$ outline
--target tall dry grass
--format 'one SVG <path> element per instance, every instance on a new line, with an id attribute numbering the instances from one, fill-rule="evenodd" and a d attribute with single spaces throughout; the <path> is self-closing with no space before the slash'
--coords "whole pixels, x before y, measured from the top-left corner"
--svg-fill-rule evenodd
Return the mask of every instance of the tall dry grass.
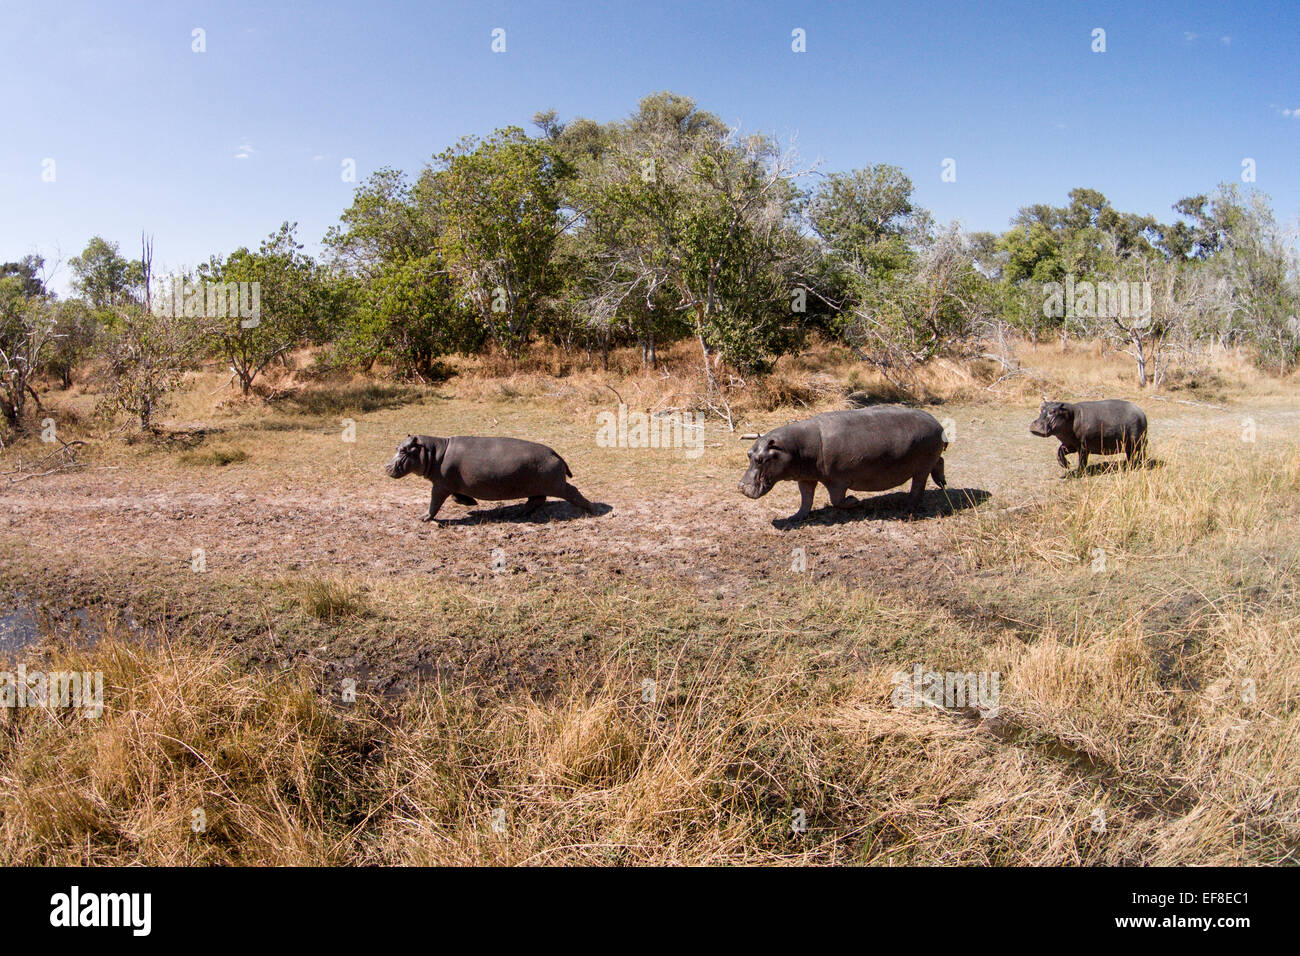
<path id="1" fill-rule="evenodd" d="M 5 711 L 0 749 L 0 850 L 10 864 L 148 863 L 160 865 L 222 863 L 302 864 L 337 860 L 328 822 L 359 804 L 353 771 L 365 748 L 364 723 L 336 720 L 313 690 L 297 674 L 278 677 L 239 672 L 222 653 L 180 647 L 140 645 L 138 636 L 116 631 L 90 649 L 62 652 L 46 664 L 45 670 L 103 671 L 105 711 L 98 719 L 84 716 L 80 711 L 45 707 Z"/>
<path id="2" fill-rule="evenodd" d="M 495 353 L 449 357 L 445 364 L 448 379 L 423 385 L 390 381 L 384 368 L 365 374 L 318 367 L 318 349 L 304 348 L 265 370 L 247 398 L 232 385 L 229 372 L 212 363 L 187 375 L 184 386 L 168 397 L 157 424 L 162 433 L 180 427 L 281 428 L 290 419 L 332 419 L 362 415 L 447 395 L 474 401 L 543 403 L 559 412 L 576 412 L 621 401 L 641 411 L 729 409 L 737 426 L 752 425 L 773 411 L 813 413 L 851 403 L 988 404 L 1035 401 L 1042 396 L 1070 400 L 1119 396 L 1147 402 L 1154 391 L 1137 388 L 1133 359 L 1104 341 L 1032 341 L 1010 336 L 1001 345 L 975 344 L 962 354 L 940 356 L 909 370 L 885 370 L 856 356 L 850 349 L 814 337 L 802 351 L 781 357 L 769 375 L 744 377 L 721 366 L 713 371 L 724 395 L 711 394 L 698 346 L 686 340 L 661 347 L 656 368 L 644 368 L 639 348 L 612 349 L 607 369 L 598 356 L 539 341 L 518 361 Z M 1165 386 L 1154 392 L 1159 400 L 1206 402 L 1243 400 L 1266 404 L 1290 401 L 1294 383 L 1259 371 L 1246 353 L 1221 351 L 1175 354 Z M 70 391 L 47 385 L 43 394 L 65 437 L 104 438 L 103 428 L 91 419 L 97 396 L 96 371 L 90 368 Z M 38 449 L 36 433 L 20 439 Z"/>
<path id="3" fill-rule="evenodd" d="M 970 568 L 1018 565 L 1038 559 L 1054 567 L 1085 563 L 1100 549 L 1110 561 L 1175 556 L 1203 542 L 1222 543 L 1260 533 L 1295 519 L 1300 507 L 1300 448 L 1293 446 L 1261 448 L 1242 443 L 1212 449 L 1166 442 L 1144 467 L 1126 467 L 1119 458 L 1095 460 L 1090 475 L 1047 483 L 1038 503 L 1011 511 L 982 511 L 953 538 Z"/>
<path id="4" fill-rule="evenodd" d="M 841 656 L 801 647 L 787 622 L 754 620 L 744 647 L 725 634 L 702 663 L 647 669 L 633 639 L 605 666 L 577 665 L 544 693 L 489 684 L 432 685 L 401 699 L 343 701 L 308 670 L 258 671 L 238 664 L 222 634 L 170 634 L 149 642 L 112 625 L 94 646 L 55 648 L 45 669 L 103 671 L 107 709 L 95 720 L 58 708 L 0 709 L 0 859 L 9 864 L 504 864 L 627 863 L 1233 864 L 1294 862 L 1300 845 L 1300 653 L 1295 589 L 1300 561 L 1285 545 L 1300 520 L 1300 453 L 1293 446 L 1205 450 L 1163 444 L 1158 466 L 1053 482 L 1037 505 L 1014 511 L 969 511 L 953 522 L 951 547 L 973 575 L 945 583 L 957 589 L 982 581 L 1010 612 L 1045 593 L 1067 610 L 1016 630 L 972 615 L 956 634 L 886 603 L 855 604 L 832 590 L 816 591 L 796 630 L 839 635 L 847 607 L 876 630 Z M 702 385 L 684 354 L 657 372 L 624 367 L 616 379 L 589 369 L 463 369 L 456 393 L 555 402 L 610 402 L 612 385 L 634 406 L 687 405 Z M 999 398 L 1046 383 L 1080 392 L 1121 387 L 1123 359 L 1040 345 L 1022 355 L 1045 379 L 938 361 L 926 372 L 937 395 Z M 784 360 L 773 377 L 751 390 L 752 410 L 841 402 L 851 390 L 887 389 L 842 353 L 827 349 Z M 892 674 L 916 663 L 1000 674 L 998 714 L 892 706 Z M 585 619 L 505 621 L 509 627 L 560 626 L 668 636 L 694 647 L 715 637 L 702 605 L 683 601 L 676 608 L 584 605 Z M 366 614 L 376 599 L 346 580 L 325 577 L 286 584 L 303 615 L 326 623 Z M 286 412 L 321 416 L 409 398 L 339 380 Z M 1106 557 L 1112 589 L 1090 603 L 1079 599 L 1097 550 Z M 1238 551 L 1267 566 L 1270 587 L 1246 587 L 1231 558 Z M 193 388 L 187 414 L 211 412 L 209 390 Z"/>
<path id="5" fill-rule="evenodd" d="M 1297 720 L 1295 613 L 1224 606 L 1210 611 L 1202 643 L 1173 658 L 1148 640 L 1139 621 L 988 643 L 970 669 L 992 668 L 1003 675 L 998 715 L 981 721 L 963 712 L 891 705 L 892 674 L 903 661 L 817 670 L 775 646 L 754 677 L 730 669 L 728 646 L 690 677 L 660 672 L 652 693 L 636 669 L 621 663 L 576 674 L 546 698 L 479 687 L 432 687 L 400 701 L 333 702 L 302 673 L 241 672 L 220 652 L 196 642 L 144 646 L 128 635 L 108 635 L 93 649 L 60 651 L 48 669 L 104 670 L 107 708 L 98 720 L 59 710 L 22 709 L 5 714 L 0 749 L 0 851 L 6 863 L 505 864 L 929 863 L 934 864 L 1245 863 L 1290 861 L 1300 840 L 1300 745 Z M 195 832 L 197 809 L 206 815 L 206 828 Z"/>

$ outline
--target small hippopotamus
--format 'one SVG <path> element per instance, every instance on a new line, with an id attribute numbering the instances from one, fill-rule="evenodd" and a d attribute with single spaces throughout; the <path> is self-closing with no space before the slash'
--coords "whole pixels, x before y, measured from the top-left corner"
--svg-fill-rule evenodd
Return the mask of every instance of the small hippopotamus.
<path id="1" fill-rule="evenodd" d="M 1089 454 L 1108 455 L 1124 453 L 1129 464 L 1142 461 L 1146 451 L 1147 417 L 1138 406 L 1124 400 L 1104 400 L 1078 403 L 1045 402 L 1041 405 L 1039 417 L 1028 427 L 1031 433 L 1040 437 L 1056 437 L 1060 443 L 1057 452 L 1057 460 L 1063 468 L 1069 468 L 1067 453 L 1077 453 L 1079 472 L 1085 471 Z"/>
<path id="2" fill-rule="evenodd" d="M 912 480 L 908 505 L 914 510 L 920 503 L 928 475 L 942 488 L 946 486 L 942 454 L 947 446 L 941 424 L 925 411 L 897 406 L 878 406 L 867 408 L 823 413 L 773 430 L 757 438 L 748 454 L 750 464 L 738 486 L 746 496 L 756 499 L 767 493 L 780 480 L 796 480 L 801 494 L 800 509 L 787 520 L 800 521 L 809 514 L 817 483 L 825 484 L 833 507 L 849 509 L 862 503 L 845 494 L 849 491 L 883 491 Z"/>
<path id="3" fill-rule="evenodd" d="M 428 513 L 420 519 L 431 522 L 448 496 L 467 507 L 479 504 L 476 499 L 495 500 L 527 498 L 523 514 L 532 513 L 550 497 L 562 498 L 592 515 L 596 508 L 567 480 L 572 474 L 564 460 L 553 450 L 545 445 L 509 437 L 439 437 L 409 435 L 397 448 L 395 456 L 384 469 L 391 478 L 400 478 L 415 472 L 431 481 L 432 490 Z"/>

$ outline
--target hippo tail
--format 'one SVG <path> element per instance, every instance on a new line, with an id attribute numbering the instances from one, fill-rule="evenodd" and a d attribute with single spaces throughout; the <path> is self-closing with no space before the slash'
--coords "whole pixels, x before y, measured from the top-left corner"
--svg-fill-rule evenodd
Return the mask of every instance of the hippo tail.
<path id="1" fill-rule="evenodd" d="M 564 459 L 557 455 L 556 457 L 560 459 L 559 460 L 564 469 L 566 477 L 572 477 L 573 475 L 570 468 L 567 464 Z"/>
<path id="2" fill-rule="evenodd" d="M 947 485 L 943 458 L 940 456 L 930 472 L 930 476 L 938 487 L 943 488 Z"/>

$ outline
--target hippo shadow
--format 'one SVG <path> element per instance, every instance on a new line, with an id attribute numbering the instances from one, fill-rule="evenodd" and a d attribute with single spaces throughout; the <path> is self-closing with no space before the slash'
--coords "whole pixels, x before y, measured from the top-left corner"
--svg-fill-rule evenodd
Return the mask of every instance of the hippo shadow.
<path id="1" fill-rule="evenodd" d="M 498 522 L 543 524 L 603 516 L 613 511 L 612 506 L 599 502 L 593 502 L 594 514 L 590 515 L 567 501 L 552 499 L 541 505 L 531 513 L 524 513 L 526 506 L 523 502 L 473 510 L 461 517 L 439 517 L 434 520 L 437 525 L 464 526 Z"/>
<path id="2" fill-rule="evenodd" d="M 1082 471 L 1076 467 L 1068 470 L 1061 477 L 1065 479 L 1075 479 L 1088 476 L 1115 474 L 1130 470 L 1147 470 L 1165 468 L 1165 463 L 1161 460 L 1148 457 L 1139 462 L 1129 463 L 1125 458 L 1119 457 L 1091 463 Z"/>
<path id="3" fill-rule="evenodd" d="M 941 489 L 933 488 L 925 491 L 915 511 L 906 504 L 910 493 L 904 491 L 872 495 L 857 494 L 860 504 L 850 509 L 837 508 L 828 504 L 821 508 L 814 508 L 803 521 L 792 522 L 787 518 L 774 519 L 771 525 L 780 529 L 808 525 L 829 526 L 865 520 L 918 520 L 944 517 L 981 505 L 992 496 L 988 490 L 973 488 L 955 488 Z"/>

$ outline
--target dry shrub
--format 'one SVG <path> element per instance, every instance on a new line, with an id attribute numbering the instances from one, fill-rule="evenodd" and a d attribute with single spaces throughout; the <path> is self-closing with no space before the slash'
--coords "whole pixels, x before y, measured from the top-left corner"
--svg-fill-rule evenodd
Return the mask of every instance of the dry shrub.
<path id="1" fill-rule="evenodd" d="M 247 418 L 261 408 L 325 417 L 364 414 L 419 402 L 434 394 L 450 394 L 461 399 L 501 402 L 541 402 L 567 413 L 625 402 L 633 411 L 708 410 L 709 388 L 697 342 L 682 340 L 659 347 L 657 367 L 645 368 L 639 347 L 612 349 L 606 369 L 599 355 L 538 340 L 517 360 L 492 349 L 473 356 L 449 356 L 445 362 L 447 380 L 434 386 L 395 382 L 390 370 L 378 367 L 365 374 L 319 366 L 314 350 L 302 350 L 264 372 L 248 398 L 229 385 L 230 373 L 214 366 L 187 376 L 185 388 L 171 398 L 171 416 L 179 421 L 202 421 L 215 412 Z M 1129 357 L 1102 342 L 1008 340 L 998 361 L 978 349 L 955 352 L 906 369 L 885 369 L 844 346 L 813 337 L 802 351 L 781 357 L 767 376 L 744 376 L 721 365 L 713 369 L 737 425 L 748 427 L 773 413 L 808 414 L 848 405 L 887 403 L 919 404 L 1025 402 L 1045 396 L 1070 400 L 1104 397 L 1138 397 Z M 1291 394 L 1284 381 L 1257 371 L 1246 357 L 1220 351 L 1214 357 L 1195 356 L 1195 374 L 1173 367 L 1168 387 L 1192 389 L 1198 400 L 1225 401 L 1229 391 L 1281 402 Z M 1237 384 L 1229 390 L 1223 377 Z"/>

